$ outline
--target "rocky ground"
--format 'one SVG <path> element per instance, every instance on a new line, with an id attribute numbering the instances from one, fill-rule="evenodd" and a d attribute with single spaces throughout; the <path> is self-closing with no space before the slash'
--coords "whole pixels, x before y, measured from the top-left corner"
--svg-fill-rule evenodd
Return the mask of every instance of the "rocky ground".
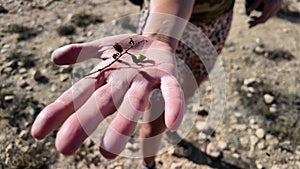
<path id="1" fill-rule="evenodd" d="M 296 169 L 300 168 L 300 67 L 300 24 L 300 0 L 285 1 L 278 15 L 264 24 L 249 30 L 246 23 L 248 19 L 244 11 L 244 4 L 243 0 L 237 0 L 232 28 L 225 47 L 220 57 L 224 64 L 226 76 L 226 108 L 219 126 L 210 134 L 205 134 L 204 121 L 210 114 L 211 86 L 208 80 L 200 88 L 202 95 L 200 109 L 197 104 L 189 105 L 191 111 L 197 113 L 197 120 L 188 136 L 174 148 L 158 156 L 157 161 L 158 168 L 184 169 L 197 168 L 201 169 L 220 168 L 237 168 Z M 42 141 L 35 141 L 29 133 L 32 122 L 40 111 L 44 107 L 72 85 L 72 73 L 73 67 L 65 66 L 59 67 L 53 64 L 49 58 L 52 51 L 60 46 L 71 43 L 87 41 L 92 34 L 103 24 L 125 15 L 138 12 L 139 8 L 124 0 L 109 1 L 101 0 L 84 1 L 48 0 L 22 0 L 18 1 L 8 0 L 0 2 L 0 78 L 1 82 L 0 91 L 0 168 L 129 168 L 135 168 L 140 164 L 140 159 L 132 159 L 123 157 L 110 161 L 105 160 L 99 153 L 96 146 L 89 139 L 73 156 L 65 157 L 56 152 L 54 144 L 56 131 Z"/>

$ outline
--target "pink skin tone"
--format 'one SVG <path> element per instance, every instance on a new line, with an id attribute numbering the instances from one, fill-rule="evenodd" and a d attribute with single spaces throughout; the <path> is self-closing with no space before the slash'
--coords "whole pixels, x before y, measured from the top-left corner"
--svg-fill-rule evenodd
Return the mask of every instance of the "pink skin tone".
<path id="1" fill-rule="evenodd" d="M 251 28 L 259 24 L 260 24 L 264 23 L 278 12 L 281 6 L 282 0 L 255 0 L 251 6 L 247 9 L 247 13 L 251 14 L 261 3 L 264 3 L 264 7 L 262 11 L 261 16 L 257 17 L 256 16 L 252 16 L 250 21 L 248 22 L 249 24 L 249 28 Z"/>
<path id="2" fill-rule="evenodd" d="M 104 60 L 98 67 L 103 67 L 112 61 L 111 55 L 116 52 L 111 46 L 117 42 L 126 49 L 128 45 L 129 37 L 132 37 L 136 42 L 142 39 L 147 39 L 148 42 L 129 51 L 131 53 L 136 55 L 140 53 L 148 57 L 143 63 L 138 65 L 132 62 L 131 57 L 127 54 L 121 57 L 119 62 L 114 63 L 113 65 L 99 73 L 89 76 L 91 79 L 84 78 L 79 81 L 52 103 L 43 109 L 34 122 L 31 132 L 34 137 L 38 139 L 43 139 L 53 130 L 62 124 L 56 138 L 56 147 L 58 151 L 65 155 L 69 155 L 75 152 L 81 145 L 88 136 L 86 129 L 91 133 L 103 119 L 116 111 L 115 102 L 120 105 L 117 111 L 117 115 L 112 121 L 102 139 L 100 150 L 103 155 L 107 158 L 114 158 L 122 151 L 127 141 L 125 136 L 123 139 L 118 133 L 129 137 L 133 134 L 137 120 L 147 108 L 149 104 L 149 96 L 151 91 L 156 88 L 161 88 L 165 102 L 165 126 L 171 130 L 175 130 L 179 127 L 183 114 L 184 100 L 180 85 L 175 78 L 177 70 L 171 47 L 166 43 L 139 35 L 120 35 L 109 37 L 93 42 L 82 44 L 74 44 L 63 47 L 55 51 L 51 57 L 54 63 L 61 65 L 67 64 L 68 65 L 91 58 L 100 58 Z M 113 86 L 120 86 L 120 83 L 122 87 L 114 90 Z M 119 102 L 124 98 L 123 103 Z M 80 53 L 80 49 L 85 54 Z"/>

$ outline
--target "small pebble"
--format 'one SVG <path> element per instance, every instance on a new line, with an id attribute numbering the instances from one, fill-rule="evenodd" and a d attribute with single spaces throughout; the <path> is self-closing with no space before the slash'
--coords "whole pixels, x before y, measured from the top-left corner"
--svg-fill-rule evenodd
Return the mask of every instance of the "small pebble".
<path id="1" fill-rule="evenodd" d="M 34 70 L 33 76 L 34 80 L 41 83 L 48 83 L 49 81 L 49 80 L 45 75 L 44 76 L 40 70 L 36 70 L 35 72 Z"/>
<path id="2" fill-rule="evenodd" d="M 249 122 L 251 124 L 256 124 L 258 122 L 254 119 L 250 119 Z"/>
<path id="3" fill-rule="evenodd" d="M 202 132 L 198 134 L 198 142 L 201 143 L 202 143 L 208 140 L 209 138 L 207 134 L 206 136 L 206 134 Z"/>
<path id="4" fill-rule="evenodd" d="M 251 135 L 250 138 L 250 150 L 254 150 L 255 147 L 258 141 L 258 139 L 255 135 Z"/>
<path id="5" fill-rule="evenodd" d="M 260 161 L 256 161 L 256 163 L 255 161 L 257 169 L 263 169 L 264 168 Z"/>
<path id="6" fill-rule="evenodd" d="M 257 44 L 261 45 L 262 44 L 262 40 L 260 38 L 256 38 L 255 41 Z"/>
<path id="7" fill-rule="evenodd" d="M 3 70 L 4 73 L 9 73 L 13 71 L 13 68 L 11 67 L 5 67 Z"/>
<path id="8" fill-rule="evenodd" d="M 2 54 L 6 53 L 8 50 L 7 48 L 2 48 L 0 52 Z"/>
<path id="9" fill-rule="evenodd" d="M 242 131 L 243 131 L 247 129 L 247 125 L 245 124 L 234 124 L 236 125 L 231 126 L 237 130 Z"/>
<path id="10" fill-rule="evenodd" d="M 67 81 L 69 77 L 70 76 L 65 74 L 60 76 L 60 81 L 63 82 Z"/>
<path id="11" fill-rule="evenodd" d="M 265 53 L 265 49 L 264 48 L 260 46 L 256 46 L 253 51 L 255 54 L 260 55 L 264 54 Z"/>
<path id="12" fill-rule="evenodd" d="M 229 52 L 234 52 L 236 50 L 235 46 L 230 46 L 228 49 Z"/>
<path id="13" fill-rule="evenodd" d="M 8 102 L 12 101 L 16 98 L 15 97 L 14 95 L 8 95 L 4 97 L 4 100 Z"/>
<path id="14" fill-rule="evenodd" d="M 247 137 L 242 137 L 238 139 L 240 140 L 239 141 L 242 147 L 246 148 L 248 146 L 249 142 L 249 138 Z"/>
<path id="15" fill-rule="evenodd" d="M 282 167 L 278 165 L 274 165 L 270 168 L 273 169 L 281 169 Z"/>
<path id="16" fill-rule="evenodd" d="M 240 155 L 236 153 L 234 153 L 233 152 L 232 157 L 237 159 L 240 158 Z"/>
<path id="17" fill-rule="evenodd" d="M 27 109 L 29 114 L 33 116 L 35 113 L 35 109 L 33 107 L 29 106 L 25 109 Z M 30 124 L 29 122 L 28 124 Z"/>
<path id="18" fill-rule="evenodd" d="M 18 61 L 17 63 L 18 67 L 24 67 L 25 65 L 25 63 L 21 61 Z"/>
<path id="19" fill-rule="evenodd" d="M 26 139 L 27 135 L 28 135 L 28 131 L 26 130 L 22 130 L 19 135 L 20 138 L 25 139 Z"/>
<path id="20" fill-rule="evenodd" d="M 191 111 L 194 112 L 198 112 L 201 108 L 198 104 L 192 104 L 191 107 Z"/>
<path id="21" fill-rule="evenodd" d="M 23 88 L 27 87 L 29 85 L 25 80 L 21 80 L 19 84 L 20 87 Z"/>
<path id="22" fill-rule="evenodd" d="M 9 153 L 11 152 L 13 148 L 13 144 L 11 142 L 5 149 L 5 153 L 7 154 L 11 154 Z"/>
<path id="23" fill-rule="evenodd" d="M 197 124 L 195 126 L 198 131 L 203 131 L 205 127 L 206 123 L 206 122 L 199 121 L 195 123 Z"/>
<path id="24" fill-rule="evenodd" d="M 56 84 L 52 84 L 54 85 L 51 85 L 50 91 L 52 92 L 56 92 L 57 90 Z"/>
<path id="25" fill-rule="evenodd" d="M 5 64 L 4 63 L 4 67 L 12 67 L 12 68 L 16 66 L 17 66 L 17 62 L 15 60 L 11 60 L 13 61 L 10 61 Z"/>
<path id="26" fill-rule="evenodd" d="M 238 118 L 242 117 L 244 115 L 240 112 L 234 112 L 234 116 Z"/>
<path id="27" fill-rule="evenodd" d="M 207 155 L 211 156 L 215 158 L 217 158 L 221 156 L 221 150 L 213 143 L 209 143 L 206 148 L 206 151 Z"/>
<path id="28" fill-rule="evenodd" d="M 290 29 L 288 28 L 284 28 L 283 31 L 285 33 L 289 33 L 290 31 Z"/>
<path id="29" fill-rule="evenodd" d="M 239 65 L 233 65 L 233 69 L 236 70 L 240 70 L 241 69 Z M 234 80 L 233 81 L 234 83 Z"/>
<path id="30" fill-rule="evenodd" d="M 273 103 L 274 100 L 274 96 L 273 96 L 269 94 L 265 94 L 264 96 L 264 100 L 266 104 L 270 104 Z"/>
<path id="31" fill-rule="evenodd" d="M 244 85 L 242 85 L 241 88 L 242 91 L 247 92 L 248 92 L 248 87 Z"/>
<path id="32" fill-rule="evenodd" d="M 11 159 L 10 158 L 6 158 L 4 163 L 7 165 L 9 165 L 11 163 Z"/>
<path id="33" fill-rule="evenodd" d="M 221 149 L 219 150 L 223 150 L 228 149 L 228 145 L 227 142 L 223 141 L 219 141 L 218 143 L 218 147 Z"/>
<path id="34" fill-rule="evenodd" d="M 256 78 L 248 78 L 250 79 L 245 79 L 244 81 L 244 85 L 249 86 L 256 82 L 257 82 Z"/>
<path id="35" fill-rule="evenodd" d="M 293 1 L 296 3 L 291 3 L 288 5 L 288 9 L 290 13 L 297 13 L 299 17 L 300 11 L 300 5 L 299 1 L 295 1 L 297 0 Z"/>
<path id="36" fill-rule="evenodd" d="M 252 87 L 248 87 L 248 91 L 251 93 L 254 93 L 255 91 L 256 90 Z"/>
<path id="37" fill-rule="evenodd" d="M 249 126 L 253 129 L 255 129 L 255 130 L 259 128 L 259 125 L 257 124 L 252 124 Z"/>
<path id="38" fill-rule="evenodd" d="M 34 76 L 34 80 L 39 81 L 43 76 L 41 72 L 42 71 L 36 70 L 33 75 Z"/>
<path id="39" fill-rule="evenodd" d="M 264 129 L 260 128 L 258 129 L 257 129 L 255 133 L 258 138 L 261 139 L 265 136 L 265 133 Z"/>
<path id="40" fill-rule="evenodd" d="M 29 91 L 33 91 L 33 86 L 28 86 L 24 88 L 26 89 L 25 90 Z"/>
<path id="41" fill-rule="evenodd" d="M 172 163 L 170 168 L 173 169 L 181 169 L 183 165 L 182 163 L 178 162 L 176 163 Z"/>
<path id="42" fill-rule="evenodd" d="M 279 142 L 277 138 L 270 134 L 267 134 L 265 137 L 266 143 L 270 145 L 271 146 L 276 147 L 274 146 L 278 145 Z"/>
<path id="43" fill-rule="evenodd" d="M 27 70 L 26 68 L 23 68 L 19 69 L 19 71 L 20 74 L 24 74 L 28 71 Z"/>
<path id="44" fill-rule="evenodd" d="M 276 104 L 272 104 L 270 108 L 269 109 L 270 112 L 272 113 L 276 113 L 278 111 L 277 108 Z"/>
<path id="45" fill-rule="evenodd" d="M 257 144 L 257 148 L 260 150 L 262 150 L 266 147 L 265 142 L 266 141 L 261 141 Z"/>

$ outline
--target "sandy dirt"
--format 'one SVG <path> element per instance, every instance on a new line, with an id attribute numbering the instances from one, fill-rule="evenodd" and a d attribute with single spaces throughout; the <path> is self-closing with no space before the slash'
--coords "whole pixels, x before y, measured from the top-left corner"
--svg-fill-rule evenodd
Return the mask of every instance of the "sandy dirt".
<path id="1" fill-rule="evenodd" d="M 234 18 L 228 39 L 220 57 L 224 65 L 226 78 L 225 84 L 226 92 L 226 106 L 221 122 L 218 127 L 214 129 L 213 134 L 203 135 L 202 124 L 210 113 L 211 86 L 208 80 L 199 88 L 202 95 L 200 109 L 197 103 L 189 106 L 193 112 L 197 113 L 197 120 L 187 137 L 178 145 L 157 157 L 157 168 L 168 169 L 189 169 L 234 168 L 296 169 L 300 168 L 300 63 L 300 36 L 299 1 L 284 1 L 293 5 L 286 7 L 294 13 L 288 13 L 282 7 L 280 15 L 271 19 L 264 24 L 248 30 L 247 22 L 249 18 L 244 13 L 244 1 L 237 0 L 234 11 Z M 0 0 L 0 92 L 0 168 L 88 168 L 129 169 L 139 167 L 140 159 L 134 159 L 122 157 L 109 161 L 103 158 L 98 151 L 98 147 L 89 139 L 74 155 L 66 157 L 56 152 L 54 143 L 57 130 L 42 141 L 34 140 L 30 134 L 31 123 L 43 107 L 55 100 L 60 94 L 71 86 L 73 82 L 72 75 L 73 68 L 69 66 L 55 66 L 50 59 L 51 53 L 57 48 L 67 44 L 85 42 L 89 40 L 92 34 L 104 24 L 124 16 L 138 12 L 140 8 L 124 0 L 108 1 L 102 0 L 80 1 L 52 0 L 24 0 L 16 1 L 10 0 L 4 1 Z"/>

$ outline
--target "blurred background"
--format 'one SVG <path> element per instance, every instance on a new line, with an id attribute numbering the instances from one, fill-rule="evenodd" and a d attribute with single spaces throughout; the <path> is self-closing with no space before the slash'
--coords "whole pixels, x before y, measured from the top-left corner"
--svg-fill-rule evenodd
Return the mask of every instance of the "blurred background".
<path id="1" fill-rule="evenodd" d="M 300 168 L 300 41 L 300 0 L 283 0 L 283 4 L 278 14 L 267 22 L 252 29 L 248 29 L 247 21 L 249 20 L 245 13 L 245 1 L 237 0 L 234 11 L 234 18 L 229 36 L 220 58 L 223 62 L 226 76 L 226 109 L 219 127 L 214 130 L 212 135 L 206 135 L 203 128 L 205 118 L 210 114 L 211 86 L 208 80 L 199 89 L 202 94 L 201 102 L 194 105 L 188 105 L 192 111 L 197 113 L 197 121 L 186 138 L 170 151 L 158 156 L 158 168 L 185 169 L 197 168 L 201 169 L 222 168 L 296 169 Z M 66 157 L 56 152 L 54 142 L 56 131 L 41 141 L 35 141 L 29 132 L 34 119 L 43 107 L 55 100 L 58 96 L 72 85 L 72 66 L 56 66 L 50 60 L 51 53 L 58 47 L 72 43 L 86 42 L 93 33 L 103 24 L 126 15 L 139 12 L 139 7 L 132 4 L 126 0 L 107 1 L 103 0 L 16 0 L 0 0 L 0 133 L 0 168 L 41 168 L 45 169 L 68 168 L 124 168 L 129 169 L 138 167 L 140 159 L 119 158 L 111 161 L 106 160 L 98 153 L 98 146 L 89 140 L 72 156 Z"/>

